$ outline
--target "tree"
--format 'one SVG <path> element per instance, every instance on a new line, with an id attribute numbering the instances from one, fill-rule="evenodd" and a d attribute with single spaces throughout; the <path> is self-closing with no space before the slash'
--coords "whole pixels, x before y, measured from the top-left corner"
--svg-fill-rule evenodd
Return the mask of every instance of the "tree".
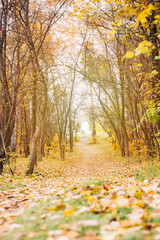
<path id="1" fill-rule="evenodd" d="M 22 90 L 26 73 L 26 68 L 28 64 L 27 57 L 27 52 L 24 48 L 25 44 L 23 41 L 24 40 L 22 35 L 19 26 L 16 15 L 17 14 L 16 9 L 18 1 L 12 1 L 6 0 L 8 1 L 1 1 L 0 6 L 0 67 L 0 79 L 1 99 L 0 112 L 1 116 L 0 118 L 2 135 L 4 139 L 4 144 L 7 151 L 11 144 L 11 140 L 13 132 L 15 127 L 16 111 L 17 107 L 21 102 L 24 96 L 24 91 Z M 0 138 L 0 158 L 2 159 L 5 157 L 7 157 L 4 150 L 1 137 Z M 3 169 L 3 162 L 1 162 L 0 173 L 2 173 Z"/>

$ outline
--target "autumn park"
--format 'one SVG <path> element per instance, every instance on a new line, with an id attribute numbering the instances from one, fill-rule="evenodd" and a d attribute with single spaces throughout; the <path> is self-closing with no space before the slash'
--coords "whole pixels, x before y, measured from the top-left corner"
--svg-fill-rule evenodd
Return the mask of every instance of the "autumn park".
<path id="1" fill-rule="evenodd" d="M 0 240 L 160 240 L 160 0 L 155 0 L 0 0 Z"/>

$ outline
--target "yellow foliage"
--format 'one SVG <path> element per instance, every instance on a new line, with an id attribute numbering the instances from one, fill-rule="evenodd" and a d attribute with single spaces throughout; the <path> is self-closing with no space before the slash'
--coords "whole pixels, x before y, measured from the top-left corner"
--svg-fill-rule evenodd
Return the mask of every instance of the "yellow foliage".
<path id="1" fill-rule="evenodd" d="M 134 53 L 132 51 L 128 51 L 126 54 L 126 58 L 130 58 L 129 59 L 134 57 Z"/>
<path id="2" fill-rule="evenodd" d="M 103 69 L 103 65 L 101 65 L 100 68 Z"/>
<path id="3" fill-rule="evenodd" d="M 95 200 L 96 199 L 92 196 L 88 195 L 89 196 L 85 196 L 85 200 L 86 199 L 90 202 L 94 202 Z"/>
<path id="4" fill-rule="evenodd" d="M 158 71 L 157 70 L 153 70 L 151 74 L 152 75 L 157 75 L 158 73 Z"/>
<path id="5" fill-rule="evenodd" d="M 137 48 L 135 50 L 135 56 L 139 56 L 139 55 L 144 53 L 149 54 L 150 54 L 150 53 L 154 47 L 154 45 L 150 42 L 146 40 L 145 40 L 140 43 L 139 44 Z"/>
<path id="6" fill-rule="evenodd" d="M 141 53 L 141 49 L 137 48 L 136 50 L 135 48 L 135 56 L 139 56 Z"/>
<path id="7" fill-rule="evenodd" d="M 140 21 L 142 24 L 143 25 L 147 23 L 148 23 L 148 19 L 147 18 L 152 15 L 153 10 L 156 10 L 157 8 L 151 4 L 150 4 L 146 6 L 144 6 L 144 10 L 138 14 L 137 19 L 137 21 L 135 25 L 135 28 L 136 30 L 139 24 Z"/>
<path id="8" fill-rule="evenodd" d="M 70 210 L 67 210 L 63 212 L 66 217 L 73 215 L 74 213 L 73 209 L 68 209 Z"/>
<path id="9" fill-rule="evenodd" d="M 116 25 L 119 26 L 121 25 L 121 20 L 119 20 Z"/>
<path id="10" fill-rule="evenodd" d="M 115 29 L 113 29 L 112 34 L 113 35 L 115 35 L 116 32 Z"/>

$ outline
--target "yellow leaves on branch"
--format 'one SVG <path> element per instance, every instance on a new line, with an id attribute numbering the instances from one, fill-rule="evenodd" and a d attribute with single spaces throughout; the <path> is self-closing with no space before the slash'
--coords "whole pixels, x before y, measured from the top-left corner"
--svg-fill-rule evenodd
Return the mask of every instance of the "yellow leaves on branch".
<path id="1" fill-rule="evenodd" d="M 116 29 L 114 27 L 111 32 L 110 31 L 109 35 L 110 40 L 116 33 Z"/>
<path id="2" fill-rule="evenodd" d="M 113 35 L 115 35 L 116 31 L 117 30 L 113 29 L 112 34 Z"/>
<path id="3" fill-rule="evenodd" d="M 121 20 L 119 20 L 116 25 L 119 27 L 121 24 Z"/>
<path id="4" fill-rule="evenodd" d="M 153 44 L 150 42 L 146 40 L 142 41 L 141 43 L 139 43 L 138 47 L 133 51 L 135 52 L 131 51 L 127 51 L 126 55 L 124 56 L 122 60 L 125 58 L 131 59 L 132 58 L 135 56 L 139 56 L 141 54 L 147 54 L 148 56 L 150 55 L 152 50 L 155 48 Z"/>
<path id="5" fill-rule="evenodd" d="M 134 53 L 132 51 L 128 51 L 126 54 L 126 58 L 129 58 L 130 59 L 134 57 Z"/>
<path id="6" fill-rule="evenodd" d="M 144 10 L 138 14 L 137 19 L 137 21 L 135 25 L 135 28 L 136 30 L 139 24 L 140 21 L 142 25 L 148 22 L 147 18 L 152 15 L 152 12 L 157 9 L 154 5 L 150 4 L 146 6 L 145 6 Z"/>
<path id="7" fill-rule="evenodd" d="M 135 50 L 135 56 L 139 56 L 141 54 L 145 53 L 149 55 L 151 51 L 154 47 L 152 43 L 146 40 L 145 40 L 140 43 L 139 44 L 137 48 Z"/>
<path id="8" fill-rule="evenodd" d="M 158 73 L 158 71 L 157 70 L 153 70 L 151 74 L 153 76 L 157 75 Z"/>

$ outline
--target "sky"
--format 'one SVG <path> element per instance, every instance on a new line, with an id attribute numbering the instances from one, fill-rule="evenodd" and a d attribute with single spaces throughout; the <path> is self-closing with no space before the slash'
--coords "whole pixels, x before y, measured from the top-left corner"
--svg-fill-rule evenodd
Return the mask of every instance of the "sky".
<path id="1" fill-rule="evenodd" d="M 82 131 L 86 134 L 91 134 L 91 131 L 90 131 L 88 122 L 85 120 L 81 123 L 81 131 Z"/>

